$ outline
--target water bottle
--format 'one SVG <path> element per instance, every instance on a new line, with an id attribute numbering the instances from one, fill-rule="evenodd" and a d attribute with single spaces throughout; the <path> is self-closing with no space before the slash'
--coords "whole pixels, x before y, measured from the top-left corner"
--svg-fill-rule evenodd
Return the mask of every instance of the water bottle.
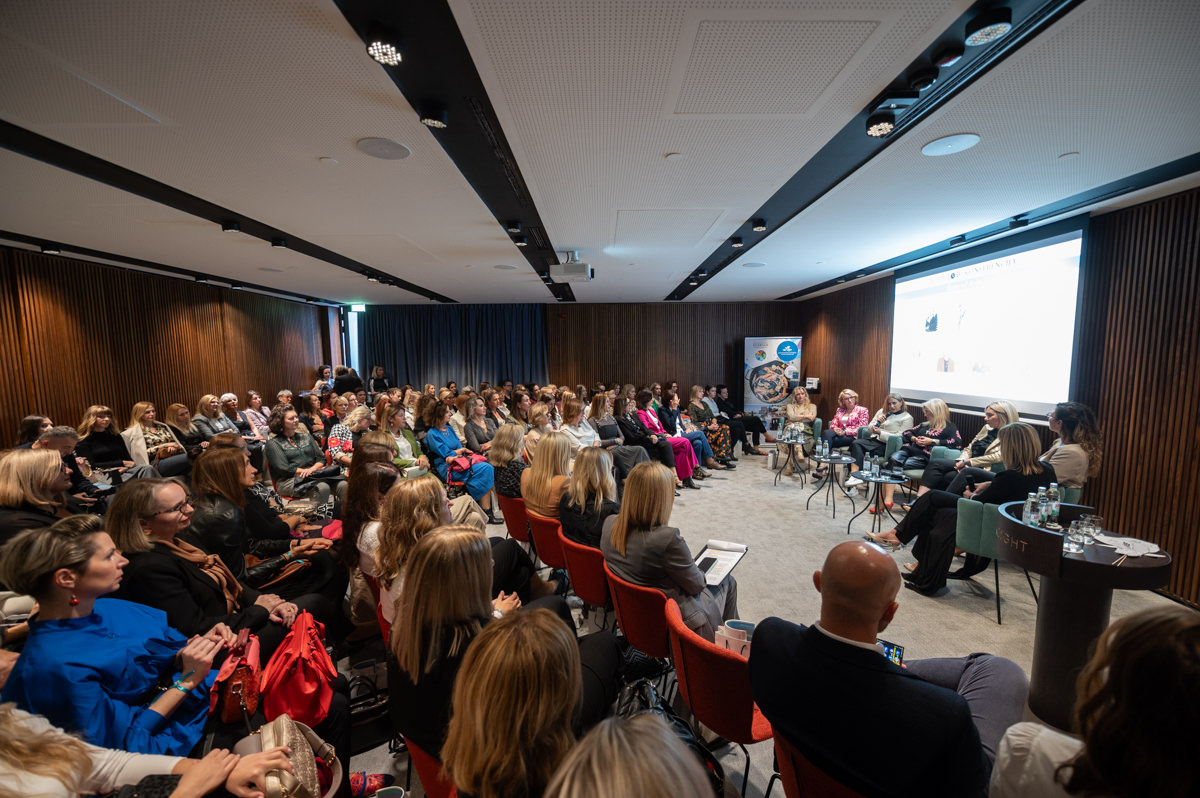
<path id="1" fill-rule="evenodd" d="M 881 465 L 881 458 L 877 456 L 871 458 L 871 472 L 872 476 L 878 477 L 880 475 Z"/>
<path id="2" fill-rule="evenodd" d="M 1051 482 L 1047 491 L 1047 496 L 1050 508 L 1051 521 L 1055 523 L 1059 522 L 1060 511 L 1061 507 L 1059 490 L 1057 482 Z"/>
<path id="3" fill-rule="evenodd" d="M 1038 526 L 1043 527 L 1049 522 L 1049 502 L 1046 490 L 1045 488 L 1039 488 L 1037 493 L 1038 515 Z"/>
<path id="4" fill-rule="evenodd" d="M 1037 525 L 1037 498 L 1035 492 L 1029 492 L 1022 511 L 1022 522 L 1027 525 L 1033 526 Z"/>

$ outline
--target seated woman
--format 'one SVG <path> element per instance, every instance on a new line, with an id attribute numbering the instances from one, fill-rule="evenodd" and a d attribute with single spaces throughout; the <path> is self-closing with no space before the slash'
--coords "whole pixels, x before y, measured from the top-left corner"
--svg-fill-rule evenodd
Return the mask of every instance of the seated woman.
<path id="1" fill-rule="evenodd" d="M 263 448 L 266 438 L 259 434 L 258 430 L 251 421 L 246 411 L 239 410 L 238 397 L 232 393 L 227 393 L 219 396 L 221 412 L 224 417 L 234 425 L 236 433 L 246 439 L 250 460 L 258 471 L 263 471 Z"/>
<path id="2" fill-rule="evenodd" d="M 942 458 L 931 460 L 922 475 L 918 497 L 932 489 L 946 490 L 959 495 L 966 486 L 968 476 L 977 482 L 989 482 L 994 473 L 989 470 L 992 465 L 1003 461 L 997 430 L 1006 425 L 1020 420 L 1018 410 L 1008 401 L 996 401 L 985 407 L 985 424 L 956 459 Z"/>
<path id="3" fill-rule="evenodd" d="M 132 479 L 158 476 L 158 472 L 151 466 L 139 466 L 133 461 L 124 440 L 113 427 L 113 412 L 109 407 L 94 404 L 88 408 L 77 429 L 79 437 L 75 447 L 76 455 L 86 458 L 93 471 L 90 479 L 116 485 L 127 479 Z"/>
<path id="4" fill-rule="evenodd" d="M 494 420 L 487 415 L 487 407 L 484 401 L 478 397 L 470 396 L 465 403 L 465 412 L 467 419 L 464 425 L 465 438 L 467 446 L 471 451 L 477 454 L 486 455 L 492 444 L 491 443 L 499 426 Z"/>
<path id="5" fill-rule="evenodd" d="M 582 449 L 600 446 L 600 439 L 595 430 L 584 417 L 584 409 L 583 404 L 578 398 L 567 398 L 562 405 L 562 424 L 559 431 L 567 436 L 570 449 L 570 456 L 573 460 Z"/>
<path id="6" fill-rule="evenodd" d="M 901 433 L 903 444 L 891 457 L 889 465 L 898 470 L 922 469 L 927 465 L 934 446 L 942 446 L 953 448 L 961 448 L 961 437 L 956 426 L 949 418 L 949 407 L 939 398 L 927 399 L 923 406 L 924 422 Z M 883 489 L 883 497 L 886 503 L 892 501 L 895 486 L 884 484 Z"/>
<path id="7" fill-rule="evenodd" d="M 209 445 L 202 430 L 193 423 L 189 409 L 183 403 L 174 403 L 168 406 L 164 416 L 164 420 L 176 438 L 183 446 L 190 459 L 194 460 Z"/>
<path id="8" fill-rule="evenodd" d="M 183 445 L 166 424 L 157 421 L 154 404 L 147 402 L 139 402 L 132 407 L 130 424 L 121 434 L 135 463 L 141 465 L 153 465 L 162 476 L 185 476 L 191 471 L 191 464 Z"/>
<path id="9" fill-rule="evenodd" d="M 364 575 L 374 578 L 378 576 L 378 568 L 375 555 L 379 547 L 378 534 L 382 504 L 387 494 L 400 480 L 400 472 L 389 462 L 369 462 L 355 467 L 355 472 L 348 481 L 347 495 L 342 507 L 342 521 L 344 548 L 339 552 L 344 562 L 353 555 L 353 563 Z"/>
<path id="10" fill-rule="evenodd" d="M 533 403 L 528 393 L 518 387 L 513 392 L 509 404 L 509 416 L 506 423 L 519 424 L 528 429 L 530 424 L 529 413 Z"/>
<path id="11" fill-rule="evenodd" d="M 725 470 L 725 466 L 715 460 L 714 452 L 704 432 L 685 423 L 679 408 L 679 397 L 673 392 L 669 391 L 661 397 L 663 405 L 654 412 L 664 432 L 672 437 L 685 438 L 691 445 L 697 464 L 692 476 L 703 479 L 711 475 L 699 466 L 703 464 L 715 470 Z"/>
<path id="12" fill-rule="evenodd" d="M 1048 416 L 1049 428 L 1058 437 L 1039 458 L 1054 467 L 1060 486 L 1067 488 L 1081 488 L 1086 480 L 1098 474 L 1102 456 L 1102 442 L 1094 414 L 1089 407 L 1077 402 L 1058 403 L 1055 408 Z"/>
<path id="13" fill-rule="evenodd" d="M 550 406 L 540 401 L 530 407 L 529 416 L 530 425 L 524 440 L 523 455 L 527 461 L 532 462 L 536 452 L 536 447 L 543 436 L 553 430 L 551 423 Z"/>
<path id="14" fill-rule="evenodd" d="M 521 498 L 521 483 L 522 473 L 529 467 L 522 456 L 524 437 L 523 426 L 512 424 L 505 424 L 498 429 L 488 453 L 488 461 L 493 467 L 495 489 L 498 495 L 508 498 Z"/>
<path id="15" fill-rule="evenodd" d="M 369 396 L 373 401 L 379 396 L 386 393 L 392 386 L 390 381 L 385 374 L 384 367 L 380 365 L 374 365 L 371 369 L 369 378 L 366 385 Z"/>
<path id="16" fill-rule="evenodd" d="M 888 440 L 893 436 L 900 435 L 905 431 L 913 427 L 913 418 L 907 410 L 906 402 L 899 394 L 889 393 L 885 399 L 884 406 L 877 411 L 868 425 L 869 438 L 856 437 L 850 444 L 850 455 L 856 461 L 850 465 L 851 473 L 862 470 L 866 456 L 880 456 L 886 449 Z M 853 487 L 865 483 L 854 477 L 846 481 L 846 487 Z M 797 391 L 804 390 L 798 386 Z"/>
<path id="17" fill-rule="evenodd" d="M 126 484 L 118 491 L 106 519 L 106 529 L 121 552 L 128 560 L 124 577 L 114 597 L 162 610 L 170 627 L 188 636 L 204 633 L 221 623 L 235 631 L 245 628 L 259 636 L 264 657 L 268 657 L 282 641 L 301 607 L 269 591 L 262 593 L 239 580 L 221 558 L 179 536 L 188 527 L 193 509 L 183 485 L 172 479 L 148 479 Z"/>
<path id="18" fill-rule="evenodd" d="M 869 420 L 867 407 L 858 404 L 858 392 L 848 388 L 841 391 L 838 397 L 839 406 L 834 417 L 822 434 L 822 439 L 833 448 L 848 446 L 856 439 L 859 428 L 867 425 Z M 828 470 L 822 465 L 816 472 L 819 477 Z"/>
<path id="19" fill-rule="evenodd" d="M 644 449 L 650 458 L 667 466 L 672 471 L 676 470 L 674 450 L 668 438 L 650 432 L 637 415 L 632 404 L 623 396 L 618 396 L 614 401 L 614 411 L 621 433 L 625 440 Z M 689 476 L 686 482 L 676 481 L 676 488 L 684 486 L 699 489 Z"/>
<path id="20" fill-rule="evenodd" d="M 329 550 L 333 542 L 324 538 L 280 540 L 252 538 L 245 513 L 246 491 L 254 482 L 255 470 L 241 449 L 211 449 L 196 460 L 193 476 L 193 488 L 197 497 L 187 538 L 199 544 L 205 551 L 219 556 L 238 579 L 258 588 L 269 584 L 273 592 L 290 599 L 310 593 L 319 593 L 329 600 L 331 607 L 314 615 L 321 623 L 331 624 L 338 613 L 331 608 L 339 607 L 349 575 L 336 564 Z M 282 569 L 294 559 L 309 563 L 307 568 L 287 575 Z M 248 564 L 247 555 L 261 561 L 253 565 Z"/>
<path id="21" fill-rule="evenodd" d="M 544 608 L 512 613 L 486 625 L 467 650 L 454 685 L 449 730 L 441 752 L 445 769 L 461 794 L 484 798 L 540 798 L 556 769 L 576 741 L 574 725 L 585 731 L 601 720 L 616 697 L 617 644 L 610 634 L 598 631 L 578 640 L 570 628 Z M 510 729 L 520 729 L 520 744 L 513 744 Z M 504 724 L 488 721 L 496 716 L 508 719 Z"/>
<path id="22" fill-rule="evenodd" d="M 714 791 L 705 768 L 659 715 L 647 712 L 631 716 L 610 717 L 597 724 L 570 752 L 560 765 L 543 794 L 544 798 L 626 798 L 633 795 L 642 798 L 712 798 Z"/>
<path id="23" fill-rule="evenodd" d="M 299 421 L 298 414 L 289 405 L 277 405 L 272 411 L 268 426 L 273 434 L 267 443 L 264 452 L 277 491 L 285 498 L 308 496 L 319 506 L 327 504 L 333 492 L 344 495 L 344 481 L 338 466 L 326 467 L 325 458 L 312 436 L 298 434 Z"/>
<path id="24" fill-rule="evenodd" d="M 362 435 L 369 430 L 372 417 L 371 410 L 363 405 L 350 411 L 342 423 L 334 424 L 328 434 L 326 442 L 326 447 L 334 464 L 340 466 L 343 475 L 347 474 L 355 444 Z"/>
<path id="25" fill-rule="evenodd" d="M 332 370 L 329 365 L 320 365 L 317 370 L 317 378 L 312 389 L 312 392 L 322 395 L 329 393 L 333 387 L 333 382 Z"/>
<path id="26" fill-rule="evenodd" d="M 458 437 L 460 441 L 466 441 L 466 436 L 465 425 L 467 421 L 468 417 L 466 413 L 466 404 L 471 397 L 466 394 L 462 394 L 456 396 L 449 400 L 455 409 L 450 418 L 450 426 Z"/>
<path id="27" fill-rule="evenodd" d="M 379 421 L 379 426 L 391 439 L 391 445 L 394 453 L 393 463 L 404 478 L 413 478 L 429 473 L 429 460 L 421 451 L 420 445 L 412 431 L 407 426 L 407 415 L 403 406 L 389 403 L 381 412 L 377 412 L 376 416 Z"/>
<path id="28" fill-rule="evenodd" d="M 687 409 L 692 424 L 704 432 L 714 453 L 714 459 L 728 468 L 737 468 L 732 464 L 738 459 L 734 456 L 730 428 L 719 423 L 711 410 L 704 401 L 705 391 L 701 385 L 692 385 L 691 390 L 691 402 Z"/>
<path id="29" fill-rule="evenodd" d="M 258 434 L 259 440 L 265 441 L 269 435 L 268 423 L 270 408 L 264 406 L 263 398 L 258 391 L 252 389 L 247 392 L 247 409 L 243 412 Z M 282 403 L 291 404 L 291 401 Z"/>
<path id="30" fill-rule="evenodd" d="M 134 753 L 91 745 L 50 724 L 46 719 L 7 704 L 0 706 L 0 781 L 11 788 L 11 794 L 41 798 L 70 798 L 82 794 L 129 794 L 128 787 L 137 795 L 167 795 L 171 798 L 189 798 L 210 793 L 223 785 L 226 791 L 241 798 L 253 798 L 265 791 L 267 772 L 280 769 L 293 771 L 286 748 L 280 746 L 261 753 L 240 757 L 224 749 L 214 749 L 201 759 Z"/>
<path id="31" fill-rule="evenodd" d="M 957 508 L 960 495 L 934 489 L 918 498 L 907 515 L 896 528 L 878 535 L 868 535 L 868 539 L 893 549 L 902 546 L 917 538 L 912 552 L 919 562 L 904 566 L 910 572 L 904 575 L 906 587 L 926 595 L 934 595 L 944 587 L 953 558 L 957 521 Z M 994 475 L 990 482 L 977 485 L 975 491 L 965 490 L 961 497 L 993 504 L 999 504 L 1025 499 L 1028 493 L 1057 480 L 1053 469 L 1038 460 L 1039 439 L 1032 427 L 1022 421 L 1003 426 L 998 433 L 1006 470 Z"/>
<path id="32" fill-rule="evenodd" d="M 308 532 L 320 532 L 320 526 L 305 525 L 304 515 L 288 513 L 283 500 L 271 486 L 257 479 L 245 492 L 246 504 L 243 509 L 250 537 L 255 540 L 264 539 L 290 541 L 296 538 L 309 536 Z M 220 433 L 210 441 L 210 449 L 229 448 L 237 449 L 248 456 L 246 439 L 233 433 Z"/>
<path id="33" fill-rule="evenodd" d="M 700 571 L 678 529 L 668 526 L 674 498 L 671 474 L 664 466 L 652 463 L 637 465 L 628 478 L 620 512 L 604 522 L 601 546 L 606 562 L 614 574 L 633 583 L 658 589 L 678 602 L 686 626 L 710 641 L 714 640 L 715 632 L 725 619 L 737 618 L 737 583 L 731 573 L 717 586 L 707 586 L 704 573 Z"/>
<path id="34" fill-rule="evenodd" d="M 300 398 L 299 413 L 299 419 L 306 429 L 316 442 L 319 448 L 324 449 L 325 445 L 326 431 L 325 417 L 321 412 L 321 400 L 318 394 L 310 393 Z M 269 417 L 268 419 L 268 430 L 270 430 Z"/>
<path id="35" fill-rule="evenodd" d="M 672 447 L 677 475 L 686 487 L 699 488 L 694 483 L 688 484 L 692 478 L 697 476 L 698 462 L 690 441 L 686 438 L 669 436 L 655 413 L 650 407 L 652 396 L 649 390 L 644 389 L 637 394 L 636 402 L 638 418 L 647 431 L 654 435 L 665 438 Z"/>
<path id="36" fill-rule="evenodd" d="M 534 456 L 530 467 L 521 474 L 521 493 L 527 512 L 545 518 L 558 518 L 559 503 L 568 486 L 570 475 L 569 453 L 570 449 L 567 436 L 563 433 L 550 431 L 543 436 Z"/>
<path id="37" fill-rule="evenodd" d="M 25 529 L 49 526 L 59 519 L 71 516 L 66 505 L 66 492 L 71 486 L 70 477 L 59 454 L 51 449 L 17 449 L 0 456 L 0 545 Z"/>
<path id="38" fill-rule="evenodd" d="M 580 451 L 575 460 L 568 488 L 559 501 L 558 516 L 565 536 L 572 541 L 599 549 L 604 520 L 620 511 L 620 505 L 617 501 L 616 483 L 613 477 L 612 457 L 607 450 L 599 447 L 591 447 Z"/>
<path id="39" fill-rule="evenodd" d="M 645 448 L 634 445 L 627 445 L 619 424 L 613 414 L 613 397 L 605 391 L 599 391 L 593 397 L 587 421 L 598 437 L 600 446 L 608 451 L 612 457 L 617 479 L 618 495 L 622 491 L 625 478 L 635 465 L 641 462 L 648 462 L 650 458 Z"/>
<path id="40" fill-rule="evenodd" d="M 1200 766 L 1192 756 L 1190 734 L 1181 732 L 1180 723 L 1189 724 L 1200 716 L 1200 682 L 1195 675 L 1200 657 L 1200 614 L 1183 606 L 1166 606 L 1137 612 L 1113 623 L 1098 639 L 1093 655 L 1078 678 L 1073 724 L 1080 737 L 1069 736 L 1035 722 L 1022 722 L 1010 727 L 1001 740 L 992 772 L 989 794 L 992 798 L 1065 798 L 1072 795 L 1117 796 L 1154 796 L 1158 798 L 1182 798 L 1195 795 L 1200 779 Z"/>
<path id="41" fill-rule="evenodd" d="M 443 482 L 461 484 L 486 513 L 490 523 L 499 524 L 492 511 L 490 493 L 494 484 L 494 474 L 492 466 L 486 462 L 472 463 L 466 471 L 455 469 L 452 473 L 446 459 L 470 454 L 449 426 L 449 419 L 453 410 L 440 400 L 430 408 L 426 418 L 431 428 L 427 432 L 425 442 L 433 458 L 433 467 Z"/>
<path id="42" fill-rule="evenodd" d="M 215 435 L 221 432 L 239 432 L 234 422 L 222 412 L 220 396 L 207 394 L 200 397 L 194 416 L 194 422 L 204 435 L 205 440 L 210 440 Z M 236 396 L 229 394 L 225 396 L 231 396 L 236 402 Z"/>
<path id="43" fill-rule="evenodd" d="M 39 612 L 30 623 L 30 636 L 0 696 L 66 730 L 81 733 L 92 744 L 134 752 L 186 756 L 199 742 L 208 716 L 209 690 L 217 672 L 211 670 L 214 656 L 225 648 L 232 634 L 222 624 L 190 640 L 169 626 L 162 611 L 119 600 L 101 598 L 119 587 L 126 562 L 96 516 L 81 516 L 46 528 L 27 530 L 9 542 L 0 555 L 0 581 L 39 600 Z M 157 693 L 159 684 L 170 684 L 175 688 Z M 127 487 L 145 485 L 150 480 L 140 480 Z"/>
<path id="44" fill-rule="evenodd" d="M 34 414 L 23 417 L 18 427 L 18 435 L 17 440 L 18 448 L 28 448 L 44 432 L 52 428 L 54 424 L 49 417 Z"/>
<path id="45" fill-rule="evenodd" d="M 803 469 L 807 469 L 806 457 L 815 449 L 814 423 L 817 413 L 816 405 L 812 403 L 806 390 L 803 386 L 798 385 L 792 392 L 784 406 L 785 415 L 781 434 L 783 438 L 796 438 L 803 440 L 801 444 L 786 444 L 790 456 L 784 470 L 784 475 L 789 476 L 794 473 L 793 462 L 806 464 Z"/>

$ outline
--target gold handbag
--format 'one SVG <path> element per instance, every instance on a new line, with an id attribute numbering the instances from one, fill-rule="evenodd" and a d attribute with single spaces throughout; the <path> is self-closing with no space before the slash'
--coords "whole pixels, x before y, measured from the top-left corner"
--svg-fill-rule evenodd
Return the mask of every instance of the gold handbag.
<path id="1" fill-rule="evenodd" d="M 289 747 L 293 772 L 274 770 L 268 772 L 262 788 L 267 798 L 332 798 L 340 786 L 342 779 L 342 767 L 332 746 L 324 741 L 309 727 L 291 719 L 286 713 L 263 725 L 256 731 L 240 740 L 233 748 L 236 754 L 243 756 L 280 746 Z M 322 795 L 315 757 L 319 757 L 330 767 L 331 775 L 329 789 Z"/>

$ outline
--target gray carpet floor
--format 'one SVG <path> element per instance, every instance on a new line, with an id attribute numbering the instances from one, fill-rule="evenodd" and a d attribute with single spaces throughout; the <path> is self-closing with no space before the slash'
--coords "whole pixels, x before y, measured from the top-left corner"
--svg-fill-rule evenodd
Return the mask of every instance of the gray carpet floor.
<path id="1" fill-rule="evenodd" d="M 739 584 L 739 612 L 749 622 L 774 615 L 803 624 L 818 620 L 820 603 L 811 579 L 832 547 L 848 539 L 860 539 L 870 527 L 872 515 L 864 513 L 854 521 L 847 536 L 847 524 L 852 514 L 850 502 L 840 493 L 835 505 L 826 506 L 824 492 L 812 496 L 812 482 L 802 488 L 799 477 L 782 477 L 777 485 L 764 457 L 741 456 L 735 471 L 714 472 L 699 491 L 685 490 L 675 502 L 672 519 L 695 553 L 711 538 L 737 541 L 750 547 L 734 572 Z M 949 583 L 948 593 L 932 599 L 901 589 L 897 617 L 882 636 L 904 647 L 905 660 L 989 652 L 1012 659 L 1028 671 L 1032 664 L 1036 606 L 1022 570 L 1003 562 L 1000 567 L 1002 625 L 996 624 L 993 575 L 990 569 L 973 580 Z M 352 770 L 394 773 L 403 786 L 407 758 L 392 758 L 384 745 L 352 758 Z M 772 772 L 772 747 L 770 741 L 751 746 L 751 771 L 746 796 L 762 796 Z M 1115 591 L 1111 614 L 1114 619 L 1171 600 L 1151 592 Z M 739 790 L 744 758 L 738 748 L 727 745 L 715 751 Z M 904 549 L 894 555 L 898 563 L 914 561 Z M 866 497 L 856 491 L 854 513 L 861 509 Z M 422 794 L 418 779 L 413 776 L 413 794 Z M 871 728 L 882 728 L 876 718 Z M 811 509 L 804 508 L 811 495 Z"/>

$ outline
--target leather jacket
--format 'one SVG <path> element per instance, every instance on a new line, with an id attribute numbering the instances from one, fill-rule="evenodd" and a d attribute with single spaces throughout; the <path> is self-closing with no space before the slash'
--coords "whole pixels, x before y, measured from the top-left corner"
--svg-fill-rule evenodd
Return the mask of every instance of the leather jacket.
<path id="1" fill-rule="evenodd" d="M 285 540 L 253 540 L 249 537 L 244 513 L 232 502 L 220 495 L 208 494 L 197 499 L 189 527 L 182 535 L 208 552 L 220 556 L 228 568 L 239 580 L 254 586 L 264 583 L 291 560 L 285 556 L 290 548 L 290 542 Z M 261 562 L 248 567 L 244 557 L 248 554 L 261 558 Z"/>

